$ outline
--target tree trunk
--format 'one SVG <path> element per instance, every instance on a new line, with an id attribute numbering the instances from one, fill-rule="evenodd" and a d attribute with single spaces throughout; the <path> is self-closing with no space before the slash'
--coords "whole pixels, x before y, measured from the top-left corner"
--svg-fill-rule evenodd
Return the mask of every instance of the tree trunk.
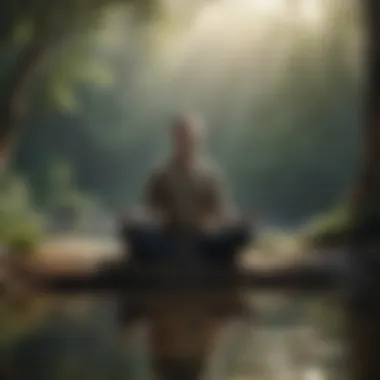
<path id="1" fill-rule="evenodd" d="M 351 262 L 358 276 L 354 282 L 354 290 L 349 306 L 350 313 L 349 320 L 349 334 L 352 351 L 353 379 L 358 380 L 367 380 L 380 379 L 380 362 L 377 354 L 380 342 L 380 305 L 378 291 L 380 284 L 379 246 L 380 214 L 380 89 L 380 0 L 362 0 L 367 32 L 366 50 L 367 78 L 364 108 L 362 148 L 363 159 L 361 171 L 352 205 L 355 224 L 352 237 Z"/>
<path id="2" fill-rule="evenodd" d="M 0 101 L 0 170 L 6 166 L 13 140 L 16 134 L 20 123 L 25 114 L 27 103 L 27 88 L 33 73 L 40 62 L 43 55 L 46 50 L 46 46 L 43 40 L 37 39 L 28 44 L 21 53 L 19 59 L 7 81 L 3 86 Z"/>
<path id="3" fill-rule="evenodd" d="M 364 20 L 367 30 L 366 53 L 366 65 L 367 69 L 366 88 L 363 111 L 364 111 L 364 121 L 362 139 L 362 154 L 361 171 L 353 202 L 353 207 L 354 215 L 362 220 L 368 217 L 372 218 L 375 213 L 380 213 L 379 201 L 378 197 L 380 192 L 380 104 L 380 4 L 378 0 L 363 0 L 364 12 Z"/>

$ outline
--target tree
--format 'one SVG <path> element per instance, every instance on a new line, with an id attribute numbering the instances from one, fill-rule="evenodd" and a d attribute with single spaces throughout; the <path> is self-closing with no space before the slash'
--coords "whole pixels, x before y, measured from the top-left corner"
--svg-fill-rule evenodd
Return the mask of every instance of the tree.
<path id="1" fill-rule="evenodd" d="M 361 147 L 362 155 L 361 170 L 353 200 L 353 213 L 361 224 L 366 220 L 372 220 L 379 224 L 380 212 L 379 205 L 380 177 L 379 173 L 380 161 L 380 52 L 380 26 L 378 22 L 380 15 L 380 3 L 375 0 L 366 0 L 364 9 L 367 26 L 367 35 L 366 58 L 367 70 L 365 102 L 363 106 L 365 114 L 362 137 Z"/>
<path id="2" fill-rule="evenodd" d="M 376 0 L 365 0 L 363 6 L 367 30 L 366 62 L 367 66 L 366 91 L 363 105 L 365 113 L 363 121 L 361 170 L 352 202 L 352 213 L 354 217 L 354 234 L 352 254 L 357 267 L 364 275 L 361 281 L 357 277 L 357 292 L 352 309 L 351 319 L 349 319 L 352 342 L 354 373 L 354 378 L 367 379 L 379 378 L 380 373 L 380 364 L 376 353 L 378 349 L 380 335 L 379 322 L 380 318 L 377 289 L 379 285 L 378 248 L 380 224 L 380 211 L 379 204 L 380 178 L 379 174 L 380 160 L 380 27 L 378 21 L 380 17 L 380 3 Z"/>
<path id="3" fill-rule="evenodd" d="M 151 10 L 148 6 L 152 4 L 151 0 L 138 1 L 134 0 L 69 0 L 65 1 L 55 0 L 3 0 L 0 7 L 0 49 L 6 50 L 17 35 L 23 39 L 17 45 L 17 53 L 11 72 L 7 73 L 6 77 L 3 81 L 0 96 L 0 160 L 4 164 L 8 155 L 12 140 L 25 112 L 28 102 L 28 87 L 36 71 L 53 47 L 66 42 L 88 28 L 95 26 L 102 21 L 104 10 L 113 5 L 134 5 L 134 9 L 139 10 L 143 15 Z"/>

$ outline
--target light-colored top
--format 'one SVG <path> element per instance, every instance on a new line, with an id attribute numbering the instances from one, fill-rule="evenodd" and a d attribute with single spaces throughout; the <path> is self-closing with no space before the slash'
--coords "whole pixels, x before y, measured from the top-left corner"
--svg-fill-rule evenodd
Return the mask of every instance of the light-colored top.
<path id="1" fill-rule="evenodd" d="M 222 173 L 216 165 L 205 159 L 202 159 L 193 164 L 189 169 L 185 169 L 170 161 L 153 171 L 148 181 L 146 189 L 146 201 L 148 208 L 178 232 L 186 234 L 194 232 L 204 228 L 210 223 L 217 222 L 226 216 L 230 209 L 226 188 Z"/>

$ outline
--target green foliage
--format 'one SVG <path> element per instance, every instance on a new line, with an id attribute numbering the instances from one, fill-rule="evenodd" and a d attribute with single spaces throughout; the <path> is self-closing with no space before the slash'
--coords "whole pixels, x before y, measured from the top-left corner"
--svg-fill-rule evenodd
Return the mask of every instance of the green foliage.
<path id="1" fill-rule="evenodd" d="M 56 229 L 63 231 L 73 231 L 81 227 L 85 220 L 88 214 L 97 209 L 99 202 L 92 196 L 80 190 L 76 184 L 74 172 L 69 164 L 61 159 L 57 159 L 55 162 L 51 163 L 50 170 L 46 187 L 46 191 L 47 197 L 43 208 L 49 217 L 50 227 L 54 225 Z"/>
<path id="2" fill-rule="evenodd" d="M 31 38 L 33 34 L 33 27 L 32 22 L 29 18 L 24 20 L 20 20 L 19 22 L 14 25 L 13 36 L 14 42 L 18 45 L 22 45 L 28 42 Z"/>
<path id="3" fill-rule="evenodd" d="M 333 245 L 346 243 L 348 237 L 353 224 L 352 217 L 350 213 L 350 209 L 346 203 L 341 203 L 328 212 L 318 214 L 314 216 L 304 225 L 300 228 L 297 235 L 300 240 L 307 244 L 316 245 Z"/>
<path id="4" fill-rule="evenodd" d="M 100 86 L 110 85 L 114 79 L 105 62 L 90 53 L 91 49 L 96 50 L 96 33 L 101 32 L 110 12 L 116 7 L 121 14 L 127 11 L 131 6 L 146 15 L 154 9 L 146 6 L 155 1 L 148 0 L 69 0 L 65 1 L 55 0 L 4 0 L 1 5 L 0 14 L 0 53 L 2 57 L 12 56 L 12 65 L 0 66 L 0 82 L 3 86 L 0 95 L 5 101 L 11 95 L 18 78 L 24 77 L 29 71 L 34 75 L 34 70 L 29 70 L 32 66 L 38 68 L 37 79 L 46 83 L 46 91 L 45 102 L 55 106 L 58 105 L 68 112 L 76 111 L 78 107 L 76 93 L 76 85 L 90 82 Z M 21 72 L 17 71 L 18 63 L 23 61 L 23 52 L 28 50 L 29 46 L 39 46 L 40 50 L 35 62 L 25 66 L 25 70 Z"/>
<path id="5" fill-rule="evenodd" d="M 42 236 L 42 218 L 33 208 L 32 204 L 29 197 L 29 190 L 24 181 L 14 176 L 4 175 L 0 180 L 0 243 L 7 245 L 22 253 L 25 252 L 32 252 L 38 244 Z"/>
<path id="6" fill-rule="evenodd" d="M 316 233 L 326 231 L 333 229 L 341 229 L 346 227 L 350 225 L 350 220 L 351 222 L 348 205 L 344 204 L 341 204 L 334 209 L 329 212 L 318 215 L 312 218 L 306 230 L 310 230 L 310 232 Z"/>
<path id="7" fill-rule="evenodd" d="M 80 196 L 75 188 L 75 184 L 73 182 L 73 177 L 71 169 L 64 161 L 58 161 L 56 164 L 51 166 L 48 188 L 49 188 L 48 193 L 50 197 L 47 201 L 47 209 L 54 218 L 68 218 L 68 223 L 73 225 L 78 217 Z"/>
<path id="8" fill-rule="evenodd" d="M 104 15 L 104 11 L 110 6 L 118 4 L 135 4 L 137 7 L 140 2 L 142 7 L 146 1 L 122 0 L 68 0 L 64 2 L 56 0 L 4 0 L 2 3 L 2 10 L 1 15 L 2 27 L 0 30 L 0 41 L 8 40 L 16 37 L 17 41 L 29 41 L 35 38 L 44 38 L 53 42 L 63 37 L 68 34 L 75 33 L 79 30 L 85 30 L 89 26 L 95 26 L 102 22 Z"/>
<path id="9" fill-rule="evenodd" d="M 78 86 L 91 84 L 95 87 L 108 87 L 112 85 L 114 81 L 112 71 L 108 64 L 99 57 L 94 56 L 91 49 L 97 47 L 89 42 L 95 40 L 86 36 L 80 36 L 75 39 L 71 39 L 64 44 L 60 45 L 53 49 L 48 61 L 46 62 L 44 70 L 40 77 L 46 84 L 45 89 L 45 97 L 47 104 L 61 109 L 66 112 L 79 112 L 80 101 L 76 95 L 76 90 Z"/>

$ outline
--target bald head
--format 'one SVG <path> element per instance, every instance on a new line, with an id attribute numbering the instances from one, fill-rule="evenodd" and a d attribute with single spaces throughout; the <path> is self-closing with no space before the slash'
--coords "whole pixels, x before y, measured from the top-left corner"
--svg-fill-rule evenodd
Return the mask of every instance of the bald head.
<path id="1" fill-rule="evenodd" d="M 199 115 L 193 114 L 180 114 L 175 117 L 173 121 L 173 134 L 181 133 L 191 135 L 199 141 L 203 138 L 204 128 L 203 121 Z"/>
<path id="2" fill-rule="evenodd" d="M 181 114 L 174 119 L 172 127 L 172 147 L 174 156 L 180 160 L 188 161 L 193 159 L 198 152 L 198 149 L 204 135 L 204 125 L 201 119 L 198 115 L 190 114 Z"/>

